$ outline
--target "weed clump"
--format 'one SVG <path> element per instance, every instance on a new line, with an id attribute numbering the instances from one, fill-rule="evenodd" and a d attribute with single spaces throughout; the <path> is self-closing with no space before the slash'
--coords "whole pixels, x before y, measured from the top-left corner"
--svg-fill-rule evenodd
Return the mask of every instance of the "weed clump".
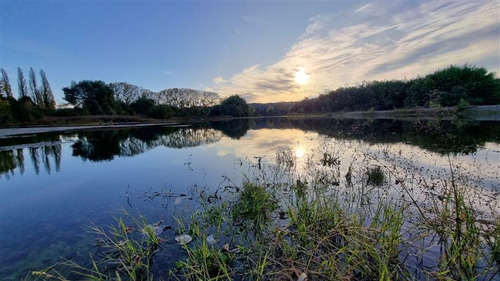
<path id="1" fill-rule="evenodd" d="M 381 167 L 379 166 L 378 166 L 368 169 L 367 174 L 367 185 L 382 186 L 385 180 L 385 176 L 383 171 Z"/>
<path id="2" fill-rule="evenodd" d="M 266 187 L 265 185 L 261 185 L 249 182 L 245 182 L 239 195 L 239 197 L 232 208 L 232 216 L 235 223 L 239 224 L 243 227 L 253 229 L 257 228 L 270 222 L 271 218 L 270 214 L 276 210 L 278 206 L 277 201 L 273 197 L 270 191 Z"/>

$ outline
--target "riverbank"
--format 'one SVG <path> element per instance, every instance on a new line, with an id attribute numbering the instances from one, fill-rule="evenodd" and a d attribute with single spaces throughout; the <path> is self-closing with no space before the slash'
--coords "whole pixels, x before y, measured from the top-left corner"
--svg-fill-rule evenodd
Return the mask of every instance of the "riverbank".
<path id="1" fill-rule="evenodd" d="M 336 117 L 351 118 L 366 118 L 389 119 L 411 119 L 415 118 L 424 119 L 433 119 L 437 118 L 444 119 L 454 119 L 461 118 L 479 121 L 500 121 L 500 105 L 489 105 L 485 106 L 469 106 L 460 108 L 456 107 L 424 108 L 401 109 L 381 111 L 362 111 L 348 112 L 332 113 L 331 115 Z"/>
<path id="2" fill-rule="evenodd" d="M 207 117 L 201 118 L 172 118 L 164 121 L 136 116 L 78 116 L 76 117 L 54 117 L 44 118 L 43 122 L 39 122 L 32 124 L 20 124 L 16 127 L 0 128 L 0 139 L 11 136 L 28 134 L 79 130 L 103 128 L 111 128 L 166 125 L 173 126 L 180 126 L 185 123 L 201 121 L 213 121 L 235 119 L 234 117 L 220 118 L 222 117 L 211 118 Z M 459 118 L 478 121 L 500 121 L 500 105 L 493 105 L 489 106 L 471 106 L 460 108 L 454 107 L 432 108 L 422 108 L 402 109 L 382 111 L 366 111 L 340 112 L 309 114 L 292 114 L 285 116 L 271 116 L 274 117 L 298 118 L 307 117 L 318 117 L 322 118 L 326 117 L 356 119 L 396 119 L 400 120 L 415 119 L 435 119 L 450 120 Z M 270 117 L 255 116 L 246 118 L 268 118 Z"/>

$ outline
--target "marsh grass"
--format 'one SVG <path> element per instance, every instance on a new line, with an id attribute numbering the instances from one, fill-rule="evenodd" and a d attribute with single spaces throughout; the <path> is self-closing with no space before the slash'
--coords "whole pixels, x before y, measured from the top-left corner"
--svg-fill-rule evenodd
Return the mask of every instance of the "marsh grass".
<path id="1" fill-rule="evenodd" d="M 187 258 L 184 259 L 177 262 L 176 266 L 184 280 L 227 280 L 231 279 L 232 273 L 231 265 L 235 255 L 226 251 L 217 248 L 217 246 L 212 245 L 208 245 L 205 234 L 201 236 L 200 243 L 192 248 L 186 244 L 181 245 L 185 250 L 187 254 Z"/>
<path id="2" fill-rule="evenodd" d="M 223 196 L 220 189 L 200 193 L 199 208 L 187 216 L 176 217 L 177 222 L 176 233 L 193 235 L 194 241 L 171 246 L 182 248 L 183 255 L 179 256 L 175 268 L 171 268 L 169 278 L 176 280 L 437 280 L 497 280 L 499 275 L 500 242 L 500 225 L 498 219 L 485 223 L 477 218 L 477 212 L 467 199 L 468 187 L 458 183 L 450 160 L 450 178 L 442 180 L 439 197 L 427 197 L 424 205 L 416 195 L 411 180 L 397 177 L 396 172 L 382 160 L 365 157 L 363 162 L 349 162 L 344 178 L 340 176 L 340 161 L 332 154 L 324 153 L 317 163 L 323 168 L 304 176 L 294 175 L 297 163 L 290 150 L 282 148 L 277 153 L 278 167 L 265 167 L 261 161 L 255 166 L 258 171 L 252 179 L 246 175 L 242 185 Z M 136 229 L 142 229 L 141 234 L 132 230 L 121 218 L 108 232 L 96 227 L 92 229 L 101 239 L 100 251 L 92 257 L 89 268 L 66 262 L 61 265 L 72 268 L 73 273 L 91 280 L 159 280 L 151 274 L 151 267 L 162 241 L 155 233 L 155 225 L 148 224 L 144 218 L 135 219 L 126 214 Z M 61 264 L 46 270 L 33 273 L 40 278 L 54 280 L 67 280 L 56 270 Z M 390 177 L 396 178 L 397 196 L 386 192 Z M 427 266 L 420 265 L 418 259 L 426 259 Z M 281 173 L 294 174 L 292 177 L 284 177 Z"/>
<path id="3" fill-rule="evenodd" d="M 376 167 L 369 168 L 367 171 L 367 185 L 382 186 L 385 180 L 385 176 L 383 171 L 381 167 L 379 166 L 374 166 Z"/>
<path id="4" fill-rule="evenodd" d="M 96 253 L 90 256 L 90 265 L 81 265 L 71 260 L 65 260 L 56 265 L 40 271 L 34 271 L 32 275 L 43 279 L 54 280 L 131 280 L 135 281 L 150 280 L 154 280 L 150 270 L 155 256 L 163 240 L 158 237 L 158 232 L 162 232 L 163 228 L 160 221 L 153 225 L 147 223 L 146 218 L 140 215 L 138 219 L 127 212 L 123 211 L 124 218 L 121 217 L 116 219 L 116 225 L 111 225 L 107 231 L 96 226 L 90 226 L 90 233 L 97 236 Z M 129 224 L 125 223 L 126 218 Z M 161 231 L 157 230 L 161 227 Z M 62 267 L 62 271 L 58 270 Z"/>

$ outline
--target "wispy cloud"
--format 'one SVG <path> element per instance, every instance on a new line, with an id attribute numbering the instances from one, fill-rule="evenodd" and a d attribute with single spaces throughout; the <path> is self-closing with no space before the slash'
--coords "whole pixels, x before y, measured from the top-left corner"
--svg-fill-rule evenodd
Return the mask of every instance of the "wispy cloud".
<path id="1" fill-rule="evenodd" d="M 370 8 L 370 6 L 371 8 L 373 4 L 369 3 L 369 4 L 364 5 L 359 8 L 356 11 L 355 9 L 355 13 L 362 12 Z"/>
<path id="2" fill-rule="evenodd" d="M 498 73 L 500 69 L 499 46 L 500 21 L 499 16 L 500 5 L 498 1 L 431 1 L 417 4 L 401 3 L 396 5 L 378 2 L 359 6 L 350 13 L 320 15 L 313 17 L 298 40 L 281 59 L 270 65 L 264 66 L 256 64 L 228 77 L 218 77 L 214 79 L 214 89 L 224 96 L 241 92 L 250 102 L 261 102 L 299 100 L 309 96 L 314 96 L 326 90 L 359 83 L 368 80 L 378 80 L 412 78 L 419 74 L 425 74 L 452 64 L 461 64 L 468 63 L 486 67 Z M 294 73 L 298 67 L 304 67 L 310 78 L 310 83 L 302 86 L 294 82 Z"/>
<path id="3" fill-rule="evenodd" d="M 261 24 L 263 23 L 262 19 L 258 18 L 259 17 L 247 16 L 242 16 L 243 21 L 248 23 L 255 24 Z"/>

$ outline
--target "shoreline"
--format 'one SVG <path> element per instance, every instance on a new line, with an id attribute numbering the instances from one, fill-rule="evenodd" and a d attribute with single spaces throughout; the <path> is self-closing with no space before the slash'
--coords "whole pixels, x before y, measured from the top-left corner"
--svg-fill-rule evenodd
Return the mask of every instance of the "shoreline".
<path id="1" fill-rule="evenodd" d="M 155 123 L 142 123 L 126 124 L 128 123 L 120 124 L 94 125 L 65 126 L 57 126 L 29 127 L 7 128 L 0 128 L 0 140 L 11 137 L 41 133 L 58 132 L 73 131 L 93 129 L 114 128 L 129 128 L 136 127 L 159 126 L 182 127 L 188 125 L 184 125 L 178 122 L 157 122 Z"/>
<path id="2" fill-rule="evenodd" d="M 500 121 L 500 105 L 490 105 L 486 106 L 469 106 L 459 110 L 455 107 L 435 108 L 423 108 L 401 109 L 381 111 L 365 111 L 318 113 L 300 114 L 292 114 L 281 116 L 263 116 L 245 117 L 240 119 L 268 118 L 336 118 L 359 119 L 393 119 L 397 120 L 420 119 L 437 119 L 446 120 L 461 119 L 477 121 Z M 0 139 L 31 134 L 92 129 L 115 128 L 143 127 L 148 126 L 189 126 L 185 123 L 204 121 L 214 121 L 238 119 L 237 117 L 213 118 L 174 118 L 169 121 L 147 120 L 147 119 L 134 122 L 124 122 L 104 124 L 73 124 L 67 126 L 63 124 L 45 125 L 30 125 L 19 127 L 12 127 L 0 128 Z"/>

